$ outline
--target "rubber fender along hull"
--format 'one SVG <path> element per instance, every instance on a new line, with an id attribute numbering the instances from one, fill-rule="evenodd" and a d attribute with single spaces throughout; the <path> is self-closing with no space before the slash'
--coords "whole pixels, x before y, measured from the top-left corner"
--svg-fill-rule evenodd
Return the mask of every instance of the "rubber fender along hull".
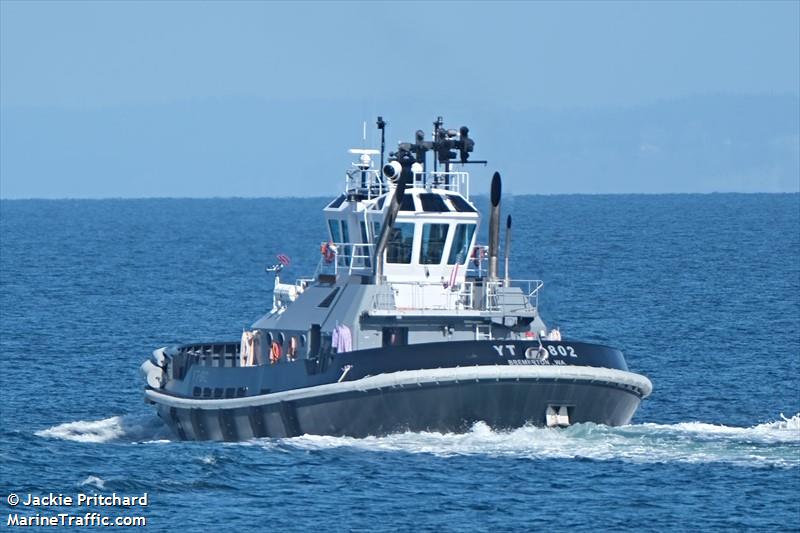
<path id="1" fill-rule="evenodd" d="M 512 429 L 528 424 L 545 426 L 547 408 L 551 406 L 567 406 L 570 423 L 592 422 L 614 426 L 628 424 L 642 400 L 650 391 L 647 379 L 632 373 L 616 371 L 598 372 L 594 377 L 556 376 L 551 375 L 506 377 L 500 374 L 492 378 L 461 370 L 457 378 L 435 380 L 437 376 L 387 379 L 393 376 L 377 376 L 354 382 L 329 385 L 325 390 L 309 391 L 300 390 L 287 394 L 213 401 L 176 398 L 148 389 L 147 398 L 157 404 L 159 415 L 181 439 L 237 441 L 263 437 L 289 437 L 306 434 L 361 437 L 411 431 L 460 432 L 468 430 L 475 422 L 482 421 L 495 429 Z M 383 386 L 373 386 L 379 381 Z"/>

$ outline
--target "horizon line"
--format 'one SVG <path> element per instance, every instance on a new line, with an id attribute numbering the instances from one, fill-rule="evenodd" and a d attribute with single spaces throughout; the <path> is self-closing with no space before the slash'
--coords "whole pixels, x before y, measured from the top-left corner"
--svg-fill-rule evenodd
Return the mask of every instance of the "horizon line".
<path id="1" fill-rule="evenodd" d="M 129 197 L 117 196 L 95 197 L 14 197 L 10 198 L 0 196 L 0 201 L 106 201 L 110 200 L 121 201 L 129 200 L 133 201 L 146 200 L 258 200 L 269 199 L 280 200 L 332 198 L 328 195 L 310 196 L 290 196 L 144 196 Z M 505 192 L 504 197 L 549 196 L 650 196 L 725 195 L 800 195 L 800 189 L 792 191 L 719 191 L 697 192 L 608 192 L 598 193 L 594 192 L 556 193 L 519 193 Z M 469 196 L 481 198 L 490 194 L 481 192 Z"/>

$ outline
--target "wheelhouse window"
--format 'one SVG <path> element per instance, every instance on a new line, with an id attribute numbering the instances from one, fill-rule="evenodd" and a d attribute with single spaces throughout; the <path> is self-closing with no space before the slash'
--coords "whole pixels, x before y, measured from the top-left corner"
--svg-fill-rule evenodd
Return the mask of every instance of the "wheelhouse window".
<path id="1" fill-rule="evenodd" d="M 448 224 L 424 224 L 423 226 L 421 247 L 420 252 L 420 264 L 440 264 L 442 259 L 449 226 Z"/>
<path id="2" fill-rule="evenodd" d="M 361 268 L 371 268 L 371 257 L 370 259 L 371 250 L 365 246 L 355 246 L 353 256 L 353 266 Z M 368 234 L 368 227 L 366 221 L 360 221 L 359 225 L 360 229 L 361 243 L 366 244 L 370 244 L 370 237 Z"/>
<path id="3" fill-rule="evenodd" d="M 346 198 L 345 195 L 340 195 L 340 196 L 328 205 L 327 208 L 332 209 L 336 209 L 340 207 Z"/>
<path id="4" fill-rule="evenodd" d="M 348 245 L 343 245 L 338 253 L 341 266 L 349 267 L 351 259 L 352 251 L 352 247 Z M 347 221 L 345 220 L 341 220 L 341 224 L 342 236 L 343 240 L 340 242 L 346 243 L 350 243 L 349 231 Z"/>
<path id="5" fill-rule="evenodd" d="M 458 224 L 455 231 L 448 259 L 448 264 L 463 264 L 467 259 L 469 253 L 469 249 L 475 229 L 475 224 Z"/>
<path id="6" fill-rule="evenodd" d="M 455 194 L 457 195 L 448 195 L 448 197 L 452 203 L 455 209 L 459 212 L 477 212 L 462 196 Z"/>
<path id="7" fill-rule="evenodd" d="M 431 193 L 421 193 L 419 196 L 423 211 L 428 212 L 449 212 L 450 210 L 445 203 L 443 199 L 439 194 Z"/>
<path id="8" fill-rule="evenodd" d="M 337 243 L 341 242 L 340 221 L 337 219 L 332 219 L 328 221 L 331 239 L 332 243 Z"/>
<path id="9" fill-rule="evenodd" d="M 414 230 L 414 223 L 399 223 L 394 225 L 391 231 L 386 248 L 386 259 L 387 263 L 411 264 Z"/>

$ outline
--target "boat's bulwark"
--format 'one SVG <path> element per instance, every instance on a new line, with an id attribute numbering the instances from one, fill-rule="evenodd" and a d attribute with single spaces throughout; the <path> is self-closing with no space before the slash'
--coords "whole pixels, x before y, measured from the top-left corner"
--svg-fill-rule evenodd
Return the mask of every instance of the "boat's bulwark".
<path id="1" fill-rule="evenodd" d="M 403 431 L 463 431 L 479 420 L 498 430 L 520 427 L 526 424 L 545 425 L 547 407 L 567 407 L 570 423 L 591 422 L 613 425 L 625 424 L 631 419 L 641 400 L 651 392 L 652 386 L 647 378 L 630 372 L 605 368 L 540 366 L 502 366 L 498 365 L 404 371 L 302 389 L 242 398 L 220 399 L 197 399 L 177 397 L 152 389 L 146 391 L 147 398 L 157 404 L 160 416 L 184 439 L 205 440 L 242 440 L 261 437 L 284 437 L 305 434 L 364 436 L 386 434 Z"/>

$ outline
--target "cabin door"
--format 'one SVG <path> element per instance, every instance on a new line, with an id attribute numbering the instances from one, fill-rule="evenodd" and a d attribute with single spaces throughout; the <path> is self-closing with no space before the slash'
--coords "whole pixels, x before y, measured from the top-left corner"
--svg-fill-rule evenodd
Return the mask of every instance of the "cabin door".
<path id="1" fill-rule="evenodd" d="M 408 344 L 408 327 L 388 327 L 382 329 L 382 347 L 393 346 L 404 346 Z"/>

